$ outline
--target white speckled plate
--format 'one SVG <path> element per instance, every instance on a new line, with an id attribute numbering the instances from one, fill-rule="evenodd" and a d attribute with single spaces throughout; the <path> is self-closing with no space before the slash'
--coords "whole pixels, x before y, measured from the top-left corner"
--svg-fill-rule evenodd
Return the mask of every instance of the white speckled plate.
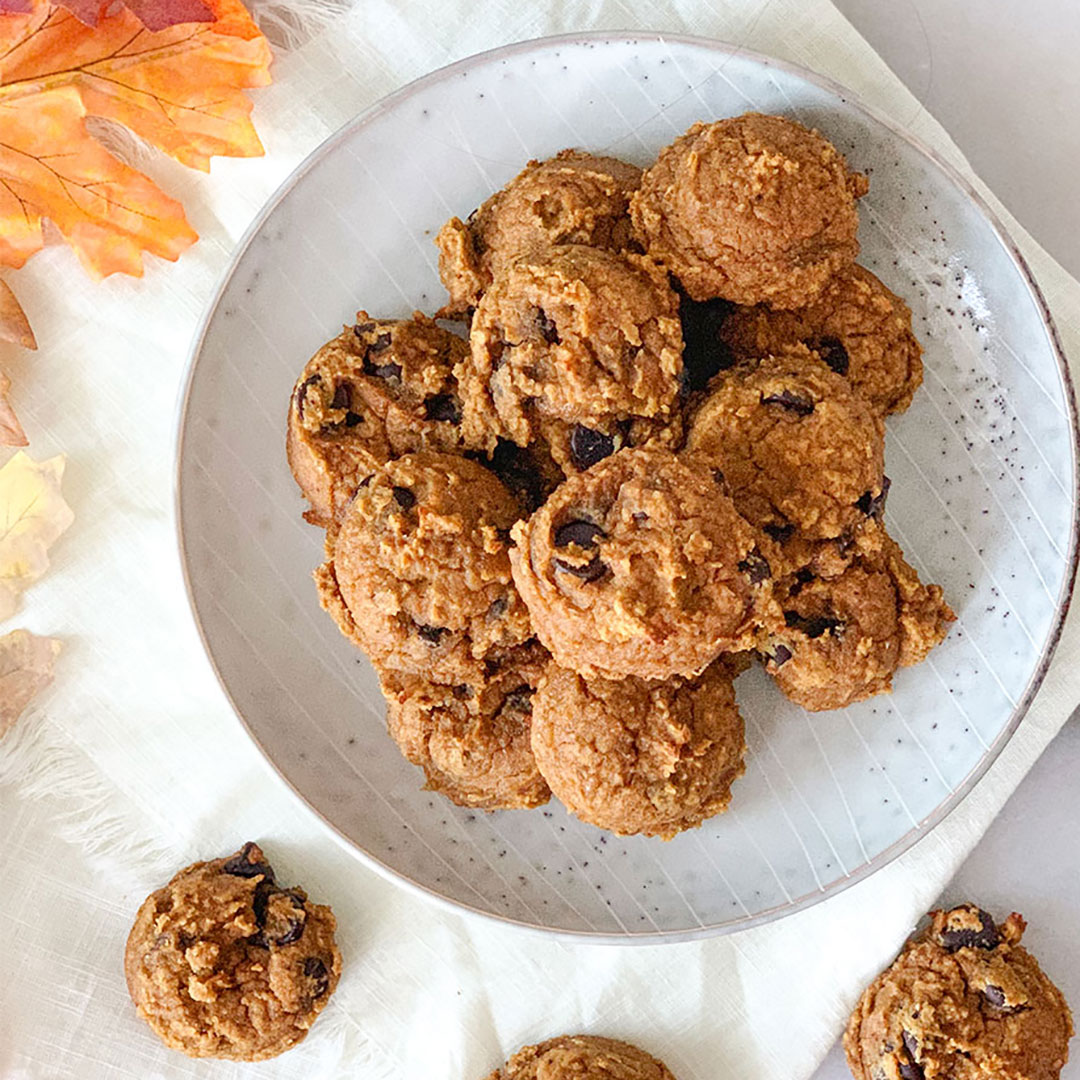
<path id="1" fill-rule="evenodd" d="M 670 940 L 718 932 L 777 917 L 820 900 L 885 864 L 936 824 L 970 790 L 1013 732 L 1046 668 L 1075 573 L 1076 463 L 1072 395 L 1044 304 L 1009 239 L 961 180 L 910 140 L 817 76 L 708 40 L 593 35 L 514 45 L 437 71 L 384 100 L 320 147 L 271 200 L 241 245 L 196 341 L 178 445 L 178 523 L 193 609 L 220 680 L 254 740 L 285 779 L 357 855 L 388 876 L 470 911 L 549 931 L 621 940 Z M 359 308 L 391 317 L 442 304 L 432 235 L 450 214 L 464 215 L 533 158 L 573 144 L 645 163 L 691 123 L 750 110 L 781 112 L 817 127 L 872 177 L 871 193 L 861 202 L 862 260 L 910 303 L 926 353 L 926 381 L 908 414 L 889 420 L 886 467 L 893 480 L 886 523 L 924 579 L 940 583 L 960 616 L 946 642 L 922 666 L 899 673 L 893 695 L 813 717 L 785 701 L 758 669 L 737 684 L 751 748 L 730 812 L 675 840 L 620 839 L 579 823 L 554 803 L 543 810 L 490 814 L 466 811 L 421 790 L 421 773 L 403 760 L 384 731 L 382 703 L 373 671 L 321 611 L 309 575 L 321 556 L 321 533 L 301 521 L 302 503 L 285 462 L 284 431 L 289 391 L 305 360 Z"/>

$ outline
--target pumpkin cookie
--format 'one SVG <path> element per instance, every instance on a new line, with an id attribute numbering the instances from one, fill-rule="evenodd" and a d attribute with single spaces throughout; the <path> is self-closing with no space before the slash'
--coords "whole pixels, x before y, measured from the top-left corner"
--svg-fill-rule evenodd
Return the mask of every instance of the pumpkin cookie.
<path id="1" fill-rule="evenodd" d="M 580 244 L 617 251 L 625 249 L 632 235 L 628 211 L 629 198 L 640 182 L 641 169 L 618 160 L 567 148 L 545 162 L 530 161 L 523 171 L 470 215 L 467 224 L 454 217 L 445 224 L 436 238 L 439 254 L 439 274 L 450 296 L 445 312 L 462 313 L 475 306 L 494 278 L 500 275 L 517 255 L 533 250 L 563 244 Z"/>
<path id="2" fill-rule="evenodd" d="M 469 682 L 449 686 L 432 682 L 422 676 L 390 671 L 380 672 L 381 687 L 388 705 L 387 728 L 407 759 L 425 771 L 428 789 L 440 792 L 459 805 L 490 810 L 536 807 L 549 801 L 549 788 L 537 769 L 530 744 L 533 693 L 549 657 L 535 642 L 516 649 Z"/>
<path id="3" fill-rule="evenodd" d="M 290 468 L 311 508 L 304 515 L 312 523 L 326 527 L 338 515 L 360 483 L 379 466 L 400 455 L 422 449 L 454 451 L 461 447 L 461 405 L 452 368 L 467 354 L 467 343 L 418 312 L 411 320 L 374 320 L 361 310 L 356 324 L 322 347 L 306 365 L 295 386 L 290 403 L 286 444 Z"/>
<path id="4" fill-rule="evenodd" d="M 734 309 L 717 329 L 722 354 L 740 360 L 755 360 L 801 342 L 817 353 L 834 372 L 846 378 L 881 416 L 906 410 L 923 379 L 922 349 L 913 334 L 910 308 L 871 272 L 854 263 L 831 279 L 815 302 L 793 311 L 775 310 L 766 305 Z"/>
<path id="5" fill-rule="evenodd" d="M 577 1035 L 556 1037 L 536 1045 L 524 1047 L 512 1056 L 506 1064 L 489 1075 L 485 1080 L 675 1080 L 663 1063 L 632 1044 L 598 1036 Z"/>
<path id="6" fill-rule="evenodd" d="M 794 308 L 813 302 L 833 275 L 853 262 L 858 252 L 856 199 L 869 189 L 865 176 L 849 170 L 842 155 L 822 135 L 784 117 L 749 113 L 738 117 L 696 124 L 661 152 L 630 202 L 636 234 L 646 249 L 678 278 L 683 289 L 696 301 L 720 297 L 742 304 L 767 303 L 776 308 Z"/>
<path id="7" fill-rule="evenodd" d="M 662 271 L 646 257 L 566 244 L 517 259 L 488 289 L 475 312 L 470 338 L 471 353 L 456 369 L 463 400 L 463 431 L 470 445 L 492 447 L 499 435 L 525 446 L 541 437 L 544 422 L 559 421 L 610 432 L 612 424 L 637 418 L 665 420 L 673 414 L 679 392 L 682 344 L 676 297 Z"/>
<path id="8" fill-rule="evenodd" d="M 841 708 L 890 689 L 895 670 L 918 663 L 944 638 L 955 615 L 944 600 L 939 585 L 924 586 L 896 543 L 876 523 L 860 538 L 853 561 L 835 577 L 822 576 L 809 566 L 776 585 L 775 593 L 787 624 L 763 648 L 767 669 L 787 697 L 811 711 Z"/>
<path id="9" fill-rule="evenodd" d="M 699 673 L 720 654 L 753 647 L 762 634 L 762 625 L 779 616 L 771 596 L 771 568 L 758 549 L 759 536 L 739 515 L 708 469 L 695 462 L 683 462 L 663 450 L 624 449 L 561 485 L 535 515 L 513 527 L 516 546 L 511 553 L 514 578 L 530 612 L 536 634 L 561 665 L 591 676 L 658 678 Z"/>
<path id="10" fill-rule="evenodd" d="M 273 1057 L 301 1042 L 336 988 L 341 970 L 341 956 L 334 942 L 335 920 L 329 907 L 311 903 L 302 889 L 278 887 L 273 871 L 256 844 L 250 843 L 231 856 L 188 866 L 146 899 L 139 910 L 125 949 L 124 968 L 130 994 L 139 1014 L 166 1045 L 190 1056 L 255 1061 Z"/>
<path id="11" fill-rule="evenodd" d="M 830 370 L 802 344 L 778 356 L 767 357 L 755 369 L 741 366 L 722 373 L 692 419 L 686 445 L 686 456 L 700 456 L 723 474 L 739 512 L 757 527 L 779 530 L 793 524 L 801 537 L 812 541 L 845 535 L 875 513 L 884 498 L 884 424 L 843 378 Z"/>
<path id="12" fill-rule="evenodd" d="M 731 671 L 722 660 L 693 680 L 648 681 L 630 676 L 621 680 L 589 679 L 552 663 L 542 678 L 534 700 L 532 742 L 536 762 L 555 795 L 581 820 L 620 835 L 641 834 L 669 838 L 725 810 L 731 800 L 731 785 L 744 771 L 745 741 L 743 723 L 736 706 Z"/>
<path id="13" fill-rule="evenodd" d="M 322 603 L 348 637 L 361 647 L 377 665 L 455 684 L 475 677 L 485 657 L 531 638 L 528 614 L 512 583 L 508 554 L 510 528 L 521 513 L 515 500 L 493 474 L 473 460 L 421 451 L 385 464 L 362 486 L 327 540 L 328 561 L 315 573 Z"/>
<path id="14" fill-rule="evenodd" d="M 1068 1058 L 1068 1043 L 1073 1033 L 1072 1017 L 1065 999 L 1020 942 L 1026 922 L 1014 912 L 999 927 L 987 912 L 967 903 L 949 911 L 932 911 L 930 928 L 907 945 L 896 960 L 865 991 L 849 1021 L 843 1041 L 849 1066 L 856 1080 L 1022 1080 L 1056 1080 Z"/>

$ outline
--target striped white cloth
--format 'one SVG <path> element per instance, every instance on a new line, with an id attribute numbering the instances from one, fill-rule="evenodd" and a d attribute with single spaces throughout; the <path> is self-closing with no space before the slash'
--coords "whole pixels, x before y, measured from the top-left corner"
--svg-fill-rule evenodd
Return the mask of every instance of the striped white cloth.
<path id="1" fill-rule="evenodd" d="M 569 30 L 647 28 L 722 38 L 811 67 L 847 85 L 971 174 L 955 146 L 827 0 L 581 0 L 575 3 L 505 0 L 482 6 L 460 0 L 359 0 L 349 9 L 329 12 L 311 0 L 283 0 L 263 15 L 320 31 L 276 60 L 274 85 L 256 94 L 255 118 L 268 152 L 261 161 L 215 161 L 208 177 L 155 157 L 146 168 L 184 202 L 202 240 L 175 265 L 151 264 L 144 279 L 89 283 L 66 248 L 50 247 L 17 276 L 20 294 L 34 321 L 41 352 L 5 358 L 34 457 L 68 454 L 67 490 L 77 522 L 54 550 L 54 569 L 30 591 L 14 624 L 66 640 L 56 685 L 0 748 L 0 1071 L 6 1078 L 227 1077 L 257 1075 L 254 1067 L 191 1061 L 164 1049 L 133 1014 L 120 968 L 124 939 L 141 898 L 184 863 L 260 837 L 286 881 L 298 881 L 337 911 L 346 972 L 336 997 L 302 1047 L 256 1068 L 259 1077 L 478 1078 L 518 1046 L 562 1031 L 585 1030 L 633 1039 L 666 1060 L 680 1080 L 806 1078 L 831 1045 L 864 982 L 886 962 L 911 924 L 934 898 L 1080 698 L 1080 627 L 1068 623 L 1056 662 L 1026 720 L 991 771 L 956 813 L 911 851 L 880 873 L 824 904 L 773 925 L 702 943 L 628 949 L 566 945 L 447 913 L 395 888 L 352 860 L 272 776 L 235 722 L 201 652 L 183 597 L 172 522 L 172 419 L 187 349 L 197 320 L 240 234 L 267 196 L 322 139 L 380 96 L 439 65 L 505 42 Z M 1067 350 L 1080 357 L 1080 288 L 996 206 L 1027 254 L 1055 313 Z"/>

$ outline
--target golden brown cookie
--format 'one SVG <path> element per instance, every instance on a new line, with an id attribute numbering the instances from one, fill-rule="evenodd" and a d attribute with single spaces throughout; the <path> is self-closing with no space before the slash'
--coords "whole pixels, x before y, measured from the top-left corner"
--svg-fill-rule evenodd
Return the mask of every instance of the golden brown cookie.
<path id="1" fill-rule="evenodd" d="M 736 309 L 721 323 L 718 338 L 730 355 L 739 360 L 755 360 L 801 342 L 817 352 L 832 370 L 845 377 L 881 416 L 906 410 L 923 379 L 922 350 L 913 333 L 910 308 L 872 273 L 855 263 L 834 276 L 814 302 L 791 312 L 776 310 L 764 305 Z"/>
<path id="2" fill-rule="evenodd" d="M 771 569 L 758 550 L 759 536 L 739 515 L 708 469 L 695 462 L 683 462 L 662 449 L 623 449 L 580 475 L 568 478 L 531 518 L 514 526 L 513 576 L 529 609 L 535 633 L 562 666 L 590 675 L 654 678 L 698 674 L 720 654 L 753 647 L 778 613 L 771 596 Z"/>
<path id="3" fill-rule="evenodd" d="M 632 1044 L 599 1036 L 578 1035 L 557 1037 L 536 1045 L 524 1047 L 512 1056 L 503 1067 L 495 1070 L 485 1080 L 674 1080 L 673 1076 L 663 1063 Z"/>
<path id="4" fill-rule="evenodd" d="M 140 908 L 126 945 L 124 967 L 129 991 L 138 1012 L 165 1044 L 190 1056 L 255 1061 L 273 1057 L 301 1042 L 337 987 L 342 959 L 333 939 L 336 923 L 329 907 L 311 903 L 302 888 L 280 888 L 259 847 L 250 842 L 232 856 L 194 864 L 177 873 L 168 884 L 150 895 Z"/>
<path id="5" fill-rule="evenodd" d="M 315 573 L 321 601 L 345 635 L 361 647 L 377 665 L 452 683 L 475 678 L 486 656 L 522 643 L 532 636 L 527 611 L 512 583 L 508 553 L 510 529 L 521 513 L 518 504 L 494 475 L 478 463 L 451 455 L 422 452 L 401 457 L 381 467 L 360 489 L 327 539 L 328 561 Z"/>
<path id="6" fill-rule="evenodd" d="M 1014 912 L 998 927 L 989 914 L 970 903 L 950 910 L 932 912 L 930 929 L 907 944 L 896 960 L 866 989 L 849 1021 L 843 1041 L 849 1066 L 857 1080 L 1056 1080 L 1068 1057 L 1068 1042 L 1074 1032 L 1070 1011 L 1061 993 L 1045 975 L 1032 955 L 1019 944 L 1025 927 L 1024 919 Z"/>
<path id="7" fill-rule="evenodd" d="M 733 783 L 744 771 L 745 741 L 743 723 L 735 702 L 731 667 L 719 660 L 694 680 L 648 681 L 630 676 L 621 680 L 589 679 L 552 663 L 541 680 L 533 704 L 532 745 L 537 764 L 556 797 L 581 820 L 620 835 L 643 834 L 668 839 L 727 809 Z"/>
<path id="8" fill-rule="evenodd" d="M 710 386 L 714 387 L 691 419 L 684 456 L 699 456 L 723 473 L 739 512 L 754 525 L 774 531 L 794 525 L 801 537 L 811 540 L 835 538 L 851 531 L 879 510 L 884 498 L 884 423 L 842 377 L 833 372 L 803 345 L 797 345 L 781 355 L 766 358 L 753 368 L 742 365 L 721 373 Z"/>
<path id="9" fill-rule="evenodd" d="M 890 689 L 895 670 L 918 663 L 943 639 L 955 617 L 937 585 L 925 586 L 883 527 L 874 522 L 862 531 L 851 563 L 835 576 L 824 576 L 819 567 L 807 567 L 777 584 L 775 593 L 787 624 L 762 649 L 767 668 L 787 697 L 811 711 L 841 708 Z"/>
<path id="10" fill-rule="evenodd" d="M 518 258 L 488 289 L 475 312 L 470 337 L 470 355 L 455 368 L 463 400 L 462 430 L 469 445 L 491 448 L 499 435 L 525 446 L 540 438 L 544 421 L 562 421 L 607 431 L 610 424 L 639 417 L 663 420 L 673 415 L 678 397 L 682 345 L 676 298 L 663 271 L 644 256 L 614 253 L 578 245 L 563 245 Z"/>
<path id="11" fill-rule="evenodd" d="M 290 403 L 287 434 L 287 453 L 292 472 L 311 508 L 304 516 L 312 523 L 327 527 L 350 499 L 361 481 L 379 466 L 400 455 L 422 449 L 454 451 L 461 447 L 461 406 L 452 370 L 467 352 L 467 343 L 418 312 L 409 320 L 374 320 L 361 310 L 356 324 L 322 347 L 306 365 L 295 386 Z"/>
<path id="12" fill-rule="evenodd" d="M 849 170 L 843 156 L 819 134 L 785 117 L 748 113 L 738 117 L 696 124 L 661 152 L 630 202 L 635 231 L 646 249 L 678 278 L 683 289 L 696 301 L 720 297 L 742 304 L 767 303 L 776 308 L 795 308 L 813 301 L 833 275 L 853 262 L 858 252 L 856 199 L 868 190 L 865 176 Z"/>
<path id="13" fill-rule="evenodd" d="M 423 676 L 385 670 L 380 673 L 381 687 L 387 702 L 387 728 L 406 758 L 424 769 L 428 789 L 440 792 L 459 805 L 489 810 L 531 808 L 547 802 L 551 794 L 535 763 L 530 743 L 533 694 L 549 658 L 545 650 L 535 641 L 512 650 L 468 682 L 449 685 L 434 683 Z"/>
<path id="14" fill-rule="evenodd" d="M 614 251 L 624 250 L 632 235 L 627 203 L 640 182 L 641 170 L 624 162 L 574 149 L 565 149 L 549 160 L 529 162 L 523 171 L 470 215 L 467 224 L 454 217 L 443 226 L 437 237 L 440 276 L 451 298 L 444 311 L 462 313 L 477 305 L 482 294 L 516 256 L 535 249 L 564 244 L 582 244 Z"/>

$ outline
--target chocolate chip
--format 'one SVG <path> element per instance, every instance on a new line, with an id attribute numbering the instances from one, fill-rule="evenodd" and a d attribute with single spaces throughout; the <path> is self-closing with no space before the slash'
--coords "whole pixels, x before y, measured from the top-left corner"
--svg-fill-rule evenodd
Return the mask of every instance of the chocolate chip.
<path id="1" fill-rule="evenodd" d="M 439 394 L 424 399 L 425 418 L 429 420 L 456 423 L 460 423 L 461 413 L 457 400 L 450 394 Z"/>
<path id="2" fill-rule="evenodd" d="M 989 914 L 981 909 L 976 909 L 981 925 L 979 929 L 965 928 L 951 929 L 947 927 L 940 934 L 941 945 L 951 952 L 964 948 L 980 948 L 989 950 L 997 947 L 1000 940 L 995 922 Z"/>
<path id="3" fill-rule="evenodd" d="M 614 453 L 616 446 L 615 436 L 596 431 L 576 423 L 570 434 L 570 451 L 571 459 L 575 467 L 582 470 L 586 469 Z"/>
<path id="4" fill-rule="evenodd" d="M 347 428 L 352 428 L 362 423 L 363 419 L 362 415 L 355 412 L 350 411 L 345 414 L 344 423 Z"/>
<path id="5" fill-rule="evenodd" d="M 379 335 L 367 348 L 368 354 L 377 354 L 389 348 L 392 342 L 392 336 L 388 331 Z"/>
<path id="6" fill-rule="evenodd" d="M 313 374 L 306 379 L 297 387 L 296 394 L 296 401 L 299 418 L 302 419 L 304 412 L 304 404 L 307 390 L 312 386 L 321 381 L 321 377 L 317 374 Z"/>
<path id="7" fill-rule="evenodd" d="M 542 308 L 537 310 L 536 323 L 537 327 L 545 341 L 550 344 L 558 344 L 561 340 L 555 323 Z"/>
<path id="8" fill-rule="evenodd" d="M 886 475 L 883 479 L 880 493 L 876 496 L 870 491 L 865 492 L 857 501 L 855 505 L 858 510 L 868 517 L 872 516 L 878 519 L 882 518 L 888 493 L 891 486 L 891 481 Z"/>
<path id="9" fill-rule="evenodd" d="M 642 523 L 649 520 L 649 516 L 646 512 L 640 511 L 635 511 L 632 515 L 633 522 Z"/>
<path id="10" fill-rule="evenodd" d="M 793 537 L 796 531 L 795 525 L 791 524 L 780 525 L 772 524 L 767 524 L 762 527 L 764 532 L 777 543 L 785 543 Z"/>
<path id="11" fill-rule="evenodd" d="M 392 494 L 399 507 L 405 510 L 411 509 L 415 504 L 417 500 L 415 495 L 410 489 L 400 486 L 394 486 L 392 489 Z"/>
<path id="12" fill-rule="evenodd" d="M 579 519 L 564 524 L 556 530 L 553 540 L 555 548 L 563 548 L 572 545 L 585 549 L 595 548 L 599 538 L 604 536 L 603 529 L 591 522 Z M 582 579 L 589 582 L 599 579 L 607 572 L 607 567 L 596 554 L 588 563 L 578 564 L 555 558 L 555 563 L 557 567 Z"/>
<path id="13" fill-rule="evenodd" d="M 680 315 L 684 345 L 682 379 L 684 388 L 689 391 L 703 390 L 716 373 L 734 366 L 735 358 L 727 344 L 720 339 L 720 331 L 724 322 L 735 306 L 722 298 L 697 303 L 684 296 L 680 299 Z"/>
<path id="14" fill-rule="evenodd" d="M 275 879 L 274 873 L 269 864 L 261 859 L 261 851 L 255 843 L 248 841 L 239 852 L 228 859 L 222 866 L 222 872 L 236 877 L 250 878 L 262 875 L 268 882 L 273 883 Z"/>
<path id="15" fill-rule="evenodd" d="M 435 627 L 417 623 L 416 628 L 417 632 L 421 638 L 430 644 L 434 645 L 438 645 L 443 637 L 450 632 L 448 628 L 440 627 Z"/>
<path id="16" fill-rule="evenodd" d="M 712 468 L 712 476 L 714 480 L 718 485 L 722 486 L 726 485 L 726 478 L 724 472 L 718 468 Z"/>
<path id="17" fill-rule="evenodd" d="M 365 360 L 363 366 L 364 372 L 375 377 L 388 380 L 391 379 L 400 379 L 402 374 L 402 369 L 400 365 L 396 363 L 389 363 L 381 365 L 375 365 Z"/>
<path id="18" fill-rule="evenodd" d="M 822 360 L 837 374 L 844 376 L 848 373 L 850 360 L 848 353 L 844 345 L 837 337 L 823 337 L 812 347 L 818 352 Z"/>
<path id="19" fill-rule="evenodd" d="M 767 560 L 762 556 L 755 550 L 747 555 L 745 559 L 738 563 L 737 567 L 740 572 L 746 574 L 752 584 L 758 584 L 770 578 L 772 573 L 771 568 Z"/>
<path id="20" fill-rule="evenodd" d="M 330 404 L 332 408 L 349 410 L 352 402 L 352 390 L 350 385 L 346 383 L 340 383 L 335 388 L 334 394 Z"/>
<path id="21" fill-rule="evenodd" d="M 901 1080 L 925 1080 L 925 1074 L 921 1066 L 914 1062 L 899 1062 L 898 1069 Z"/>
<path id="22" fill-rule="evenodd" d="M 812 581 L 814 577 L 813 573 L 807 569 L 801 569 L 796 573 L 794 581 L 789 588 L 788 593 L 793 597 L 799 595 L 805 585 Z"/>
<path id="23" fill-rule="evenodd" d="M 798 630 L 811 639 L 816 639 L 830 632 L 835 634 L 843 625 L 841 620 L 822 616 L 806 617 L 794 611 L 784 611 L 785 623 L 789 628 Z"/>
<path id="24" fill-rule="evenodd" d="M 1002 988 L 992 985 L 988 985 L 983 988 L 983 995 L 990 1004 L 996 1008 L 1000 1009 L 1004 1009 L 1006 1004 L 1005 994 Z"/>
<path id="25" fill-rule="evenodd" d="M 503 708 L 519 712 L 531 712 L 532 704 L 533 688 L 526 684 L 522 684 L 509 692 L 504 699 Z"/>
<path id="26" fill-rule="evenodd" d="M 490 458 L 479 458 L 524 505 L 531 514 L 545 501 L 547 495 L 541 474 L 535 465 L 529 450 L 500 437 Z"/>
<path id="27" fill-rule="evenodd" d="M 466 684 L 459 684 L 451 687 L 451 693 L 456 700 L 463 701 L 471 700 L 473 696 L 473 691 L 471 687 Z"/>
<path id="28" fill-rule="evenodd" d="M 294 891 L 278 889 L 267 881 L 258 882 L 253 898 L 253 909 L 260 932 L 251 939 L 252 943 L 262 947 L 281 946 L 293 943 L 301 937 L 306 923 L 307 914 L 303 898 Z M 282 911 L 282 904 L 272 905 L 272 901 L 279 897 L 287 897 L 290 906 Z"/>
<path id="29" fill-rule="evenodd" d="M 509 346 L 507 342 L 501 338 L 496 338 L 492 343 L 490 347 L 491 364 L 492 372 L 496 372 L 502 367 L 505 362 L 505 354 Z"/>
<path id="30" fill-rule="evenodd" d="M 312 990 L 312 997 L 318 998 L 324 995 L 329 987 L 329 975 L 325 964 L 320 958 L 310 957 L 304 961 L 303 972 L 304 976 L 313 980 L 315 984 Z"/>
<path id="31" fill-rule="evenodd" d="M 375 323 L 372 321 L 354 325 L 354 333 L 357 337 L 361 337 L 369 333 L 375 329 Z"/>
<path id="32" fill-rule="evenodd" d="M 502 617 L 508 611 L 509 602 L 506 596 L 500 596 L 491 603 L 486 614 L 488 619 L 497 619 Z"/>
<path id="33" fill-rule="evenodd" d="M 762 404 L 776 404 L 801 416 L 807 416 L 814 412 L 815 404 L 811 399 L 803 397 L 789 390 L 784 390 L 776 394 L 762 397 Z"/>
<path id="34" fill-rule="evenodd" d="M 915 1060 L 918 1058 L 918 1038 L 906 1030 L 902 1030 L 902 1041 L 905 1049 L 912 1059 Z"/>
<path id="35" fill-rule="evenodd" d="M 785 663 L 792 658 L 792 653 L 790 649 L 784 645 L 778 643 L 773 650 L 772 661 L 776 667 L 780 667 Z"/>

